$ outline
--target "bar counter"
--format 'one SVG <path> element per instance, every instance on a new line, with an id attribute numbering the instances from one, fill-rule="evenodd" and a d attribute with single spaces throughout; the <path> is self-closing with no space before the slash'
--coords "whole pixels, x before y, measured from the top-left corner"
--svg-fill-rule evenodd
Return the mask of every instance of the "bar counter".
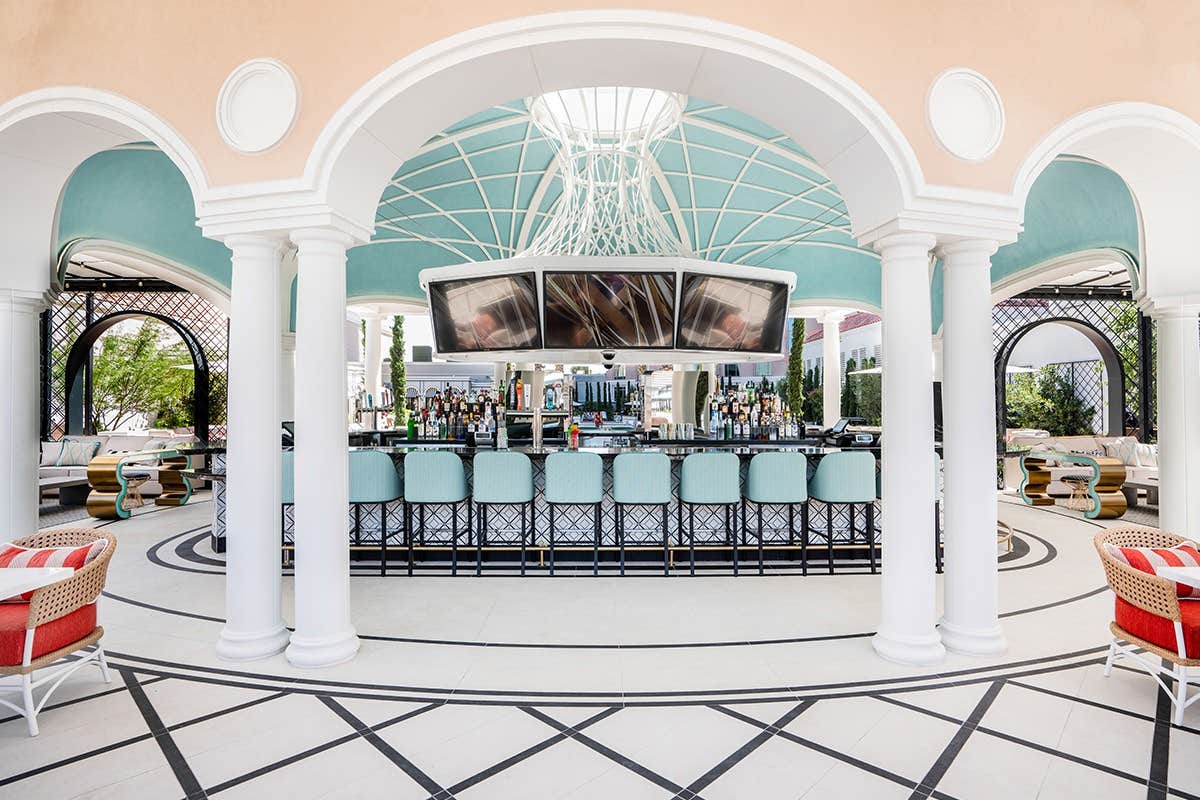
<path id="1" fill-rule="evenodd" d="M 751 458 L 761 452 L 793 452 L 805 454 L 809 473 L 796 479 L 806 482 L 823 456 L 839 450 L 804 441 L 673 441 L 633 447 L 579 447 L 578 452 L 598 454 L 604 462 L 604 499 L 601 509 L 601 541 L 612 544 L 616 538 L 615 505 L 612 500 L 612 463 L 622 453 L 661 452 L 671 458 L 673 502 L 667 518 L 669 539 L 681 542 L 677 509 L 678 488 L 682 462 L 689 454 L 707 452 L 731 452 L 740 458 L 742 484 Z M 847 506 L 829 506 L 811 500 L 808 509 L 810 530 L 822 539 L 831 526 L 837 546 L 859 551 L 867 539 L 866 520 L 861 508 L 856 516 Z M 535 492 L 533 519 L 534 540 L 529 547 L 537 564 L 548 533 L 548 508 L 544 501 L 544 468 L 546 456 L 569 448 L 553 444 L 536 448 L 518 443 L 506 450 L 527 455 L 532 462 Z M 365 559 L 377 559 L 383 515 L 379 504 L 352 505 L 347 511 L 348 545 Z M 462 457 L 470 486 L 473 456 L 482 451 L 463 442 L 429 441 L 397 446 L 348 448 L 352 450 L 375 450 L 389 455 L 403 481 L 405 456 L 414 451 L 447 450 Z M 643 514 L 626 515 L 625 536 L 630 549 L 644 543 L 649 548 L 662 543 L 661 511 L 647 508 Z M 772 529 L 780 548 L 800 540 L 799 511 L 788 506 L 763 506 L 765 526 Z M 572 515 L 569 509 L 559 509 L 556 526 L 560 543 L 577 537 L 589 560 L 591 548 L 582 546 L 592 535 L 592 512 Z M 219 551 L 224 549 L 224 481 L 214 481 L 213 547 Z M 694 508 L 696 529 L 724 528 L 723 511 L 700 507 Z M 403 518 L 402 502 L 389 503 L 386 516 L 389 535 L 399 537 Z M 294 506 L 283 506 L 282 544 L 288 554 L 293 541 Z M 432 529 L 449 528 L 452 522 L 450 509 L 431 509 L 425 524 Z M 210 447 L 214 473 L 224 470 L 224 452 Z M 419 558 L 443 558 L 445 548 L 429 547 Z M 516 517 L 508 518 L 492 517 L 496 528 L 519 524 Z M 873 535 L 879 539 L 880 514 L 876 503 Z M 403 547 L 395 547 L 394 559 L 403 558 Z M 460 508 L 458 526 L 467 524 Z M 833 512 L 832 526 L 826 515 Z"/>

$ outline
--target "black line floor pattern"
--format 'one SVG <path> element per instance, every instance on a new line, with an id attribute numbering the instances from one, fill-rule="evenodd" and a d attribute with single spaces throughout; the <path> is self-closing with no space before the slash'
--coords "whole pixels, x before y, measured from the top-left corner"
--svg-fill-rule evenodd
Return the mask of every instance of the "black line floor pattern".
<path id="1" fill-rule="evenodd" d="M 1156 701 L 1147 676 L 1125 668 L 1104 679 L 1101 657 L 910 687 L 869 685 L 850 693 L 669 705 L 512 703 L 496 705 L 449 697 L 432 701 L 292 685 L 256 686 L 217 675 L 199 676 L 116 656 L 112 660 L 119 679 L 106 686 L 95 672 L 80 672 L 41 715 L 42 736 L 30 740 L 17 717 L 0 719 L 0 798 L 114 798 L 285 797 L 289 800 L 356 797 L 446 798 L 733 798 L 750 797 L 1073 798 L 1200 798 L 1200 731 L 1192 714 L 1184 726 L 1171 725 L 1169 704 Z"/>

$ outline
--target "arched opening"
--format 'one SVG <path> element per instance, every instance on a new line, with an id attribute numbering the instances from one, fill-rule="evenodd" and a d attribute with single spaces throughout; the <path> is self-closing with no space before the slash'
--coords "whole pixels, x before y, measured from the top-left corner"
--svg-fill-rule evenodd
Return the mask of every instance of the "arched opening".
<path id="1" fill-rule="evenodd" d="M 1051 431 L 1052 435 L 1092 434 L 1115 436 L 1123 435 L 1126 409 L 1124 399 L 1125 372 L 1120 354 L 1114 344 L 1099 328 L 1083 320 L 1066 317 L 1056 317 L 1027 323 L 1004 339 L 995 359 L 998 416 L 1003 429 L 1009 418 L 1009 388 L 1015 382 L 1036 382 L 1040 372 L 1047 377 L 1051 371 L 1065 392 L 1068 386 L 1081 405 L 1091 409 L 1087 423 L 1092 430 Z M 1046 340 L 1036 341 L 1041 333 L 1054 331 L 1054 327 L 1042 327 L 1053 326 L 1070 331 L 1074 336 L 1059 337 L 1055 343 L 1057 350 L 1045 350 Z M 1029 359 L 1036 364 L 1012 364 L 1013 356 L 1021 354 L 1023 341 L 1027 352 L 1031 352 L 1030 344 L 1044 349 L 1040 355 Z M 1096 371 L 1088 350 L 1089 345 L 1103 367 L 1103 381 Z M 1035 373 L 1010 372 L 1010 369 L 1035 368 Z"/>
<path id="2" fill-rule="evenodd" d="M 85 429 L 95 424 L 89 413 L 91 404 L 83 374 L 93 347 L 105 333 L 121 322 L 140 318 L 157 320 L 178 335 L 183 342 L 191 359 L 193 373 L 192 414 L 196 436 L 202 441 L 207 441 L 210 422 L 209 363 L 200 341 L 190 329 L 176 320 L 165 315 L 151 312 L 131 310 L 109 314 L 95 321 L 78 336 L 67 357 L 65 375 L 65 406 L 67 410 L 67 432 L 71 434 L 92 432 Z"/>

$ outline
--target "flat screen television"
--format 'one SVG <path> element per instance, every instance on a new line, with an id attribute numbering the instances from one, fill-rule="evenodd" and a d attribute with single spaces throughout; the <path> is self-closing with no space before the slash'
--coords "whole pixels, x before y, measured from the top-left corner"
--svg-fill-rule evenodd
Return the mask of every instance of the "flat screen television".
<path id="1" fill-rule="evenodd" d="M 787 315 L 788 290 L 785 284 L 769 281 L 691 273 L 683 273 L 678 320 L 677 345 L 678 349 L 748 352 L 780 352 L 782 345 L 782 338 Z"/>
<path id="2" fill-rule="evenodd" d="M 544 272 L 545 341 L 548 349 L 621 349 L 672 348 L 674 343 L 675 273 L 643 272 L 564 272 Z"/>
<path id="3" fill-rule="evenodd" d="M 465 353 L 540 348 L 542 340 L 537 301 L 536 280 L 532 272 L 433 282 L 429 284 L 430 306 L 436 344 L 439 353 Z"/>

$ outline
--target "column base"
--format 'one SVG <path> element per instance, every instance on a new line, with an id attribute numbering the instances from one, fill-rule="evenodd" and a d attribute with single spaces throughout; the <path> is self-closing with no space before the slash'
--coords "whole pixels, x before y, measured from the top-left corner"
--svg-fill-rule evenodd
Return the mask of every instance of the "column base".
<path id="1" fill-rule="evenodd" d="M 281 622 L 277 627 L 262 631 L 254 632 L 233 631 L 226 627 L 222 630 L 216 645 L 216 651 L 219 658 L 229 661 L 252 661 L 266 658 L 284 651 L 289 642 L 289 632 Z"/>
<path id="2" fill-rule="evenodd" d="M 940 664 L 945 658 L 945 647 L 935 631 L 926 636 L 904 636 L 878 632 L 872 637 L 871 644 L 877 655 L 887 660 L 906 665 L 921 666 Z"/>
<path id="3" fill-rule="evenodd" d="M 319 668 L 332 666 L 349 661 L 356 655 L 360 643 L 355 630 L 352 626 L 334 635 L 316 638 L 306 637 L 293 633 L 286 649 L 286 657 L 293 666 L 304 668 Z"/>
<path id="4" fill-rule="evenodd" d="M 961 627 L 942 621 L 939 626 L 942 642 L 946 649 L 961 654 L 979 656 L 995 655 L 1005 652 L 1009 646 L 1000 625 L 981 629 Z"/>

